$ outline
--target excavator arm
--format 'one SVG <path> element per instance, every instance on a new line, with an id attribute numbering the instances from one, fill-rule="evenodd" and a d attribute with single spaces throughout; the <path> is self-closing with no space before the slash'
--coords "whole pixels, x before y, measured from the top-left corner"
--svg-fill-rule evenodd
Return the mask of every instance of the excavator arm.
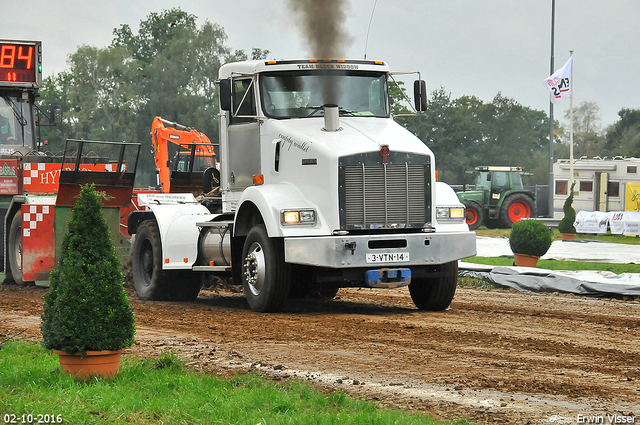
<path id="1" fill-rule="evenodd" d="M 171 171 L 190 172 L 204 172 L 207 168 L 216 167 L 215 154 L 213 145 L 207 136 L 196 129 L 172 122 L 157 116 L 153 120 L 151 132 L 155 163 L 158 175 L 158 184 L 165 193 L 171 193 Z M 195 143 L 195 156 L 191 152 Z"/>

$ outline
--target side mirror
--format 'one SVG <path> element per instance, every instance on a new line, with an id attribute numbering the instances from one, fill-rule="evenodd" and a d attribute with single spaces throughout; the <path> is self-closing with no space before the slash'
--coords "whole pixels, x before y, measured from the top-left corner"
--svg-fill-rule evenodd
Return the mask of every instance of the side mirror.
<path id="1" fill-rule="evenodd" d="M 55 124 L 61 124 L 62 122 L 62 105 L 60 104 L 51 104 L 50 107 L 50 113 L 51 121 Z"/>
<path id="2" fill-rule="evenodd" d="M 231 79 L 223 79 L 219 81 L 220 89 L 220 106 L 221 110 L 227 111 L 231 111 L 231 100 L 232 96 L 231 83 Z"/>
<path id="3" fill-rule="evenodd" d="M 414 83 L 414 102 L 416 111 L 423 112 L 427 110 L 427 99 L 426 82 L 423 80 L 415 80 Z"/>

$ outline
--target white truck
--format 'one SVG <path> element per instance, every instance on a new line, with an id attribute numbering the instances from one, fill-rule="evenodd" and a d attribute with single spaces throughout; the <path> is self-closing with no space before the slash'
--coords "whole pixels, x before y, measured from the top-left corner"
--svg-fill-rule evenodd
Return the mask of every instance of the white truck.
<path id="1" fill-rule="evenodd" d="M 456 289 L 458 259 L 476 255 L 475 234 L 466 226 L 463 206 L 449 185 L 437 182 L 434 155 L 428 147 L 391 118 L 388 86 L 391 74 L 384 62 L 360 60 L 289 60 L 281 61 L 250 61 L 226 64 L 219 69 L 220 99 L 220 170 L 221 208 L 212 207 L 209 198 L 197 202 L 192 194 L 141 194 L 137 197 L 142 209 L 129 215 L 128 231 L 135 235 L 132 250 L 133 279 L 139 298 L 189 300 L 198 296 L 202 273 L 230 273 L 235 283 L 241 283 L 250 308 L 260 312 L 280 311 L 290 294 L 300 294 L 310 289 L 332 297 L 340 287 L 394 288 L 407 285 L 415 305 L 422 310 L 444 310 L 450 305 Z M 420 79 L 413 85 L 417 111 L 426 109 L 426 86 Z"/>

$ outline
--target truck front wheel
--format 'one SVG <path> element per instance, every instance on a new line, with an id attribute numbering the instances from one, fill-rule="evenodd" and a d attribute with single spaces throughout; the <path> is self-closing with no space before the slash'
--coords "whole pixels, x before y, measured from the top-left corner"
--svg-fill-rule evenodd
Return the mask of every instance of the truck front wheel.
<path id="1" fill-rule="evenodd" d="M 453 261 L 438 266 L 437 276 L 417 279 L 412 279 L 409 288 L 410 295 L 415 304 L 420 310 L 433 311 L 442 311 L 448 308 L 454 296 L 456 288 L 458 275 L 458 261 Z"/>
<path id="2" fill-rule="evenodd" d="M 264 224 L 260 224 L 253 227 L 247 236 L 243 247 L 241 271 L 244 294 L 251 309 L 260 312 L 276 312 L 281 310 L 288 296 L 291 285 L 290 267 L 284 261 L 284 249 L 281 241 L 268 237 Z"/>

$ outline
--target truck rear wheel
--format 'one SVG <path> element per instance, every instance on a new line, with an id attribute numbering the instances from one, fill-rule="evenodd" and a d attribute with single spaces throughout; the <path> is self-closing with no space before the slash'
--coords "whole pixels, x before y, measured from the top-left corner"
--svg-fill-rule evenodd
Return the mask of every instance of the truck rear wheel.
<path id="1" fill-rule="evenodd" d="M 281 241 L 269 238 L 264 225 L 260 224 L 253 227 L 246 237 L 242 253 L 242 279 L 244 294 L 252 310 L 260 312 L 276 312 L 281 310 L 288 296 L 291 286 L 291 279 L 290 268 L 284 261 L 284 250 Z"/>
<path id="2" fill-rule="evenodd" d="M 500 209 L 500 220 L 504 228 L 511 228 L 514 222 L 517 222 L 524 218 L 532 217 L 534 208 L 533 201 L 529 196 L 521 193 L 517 193 L 512 195 L 511 195 L 505 199 Z"/>
<path id="3" fill-rule="evenodd" d="M 412 279 L 409 288 L 410 295 L 416 306 L 419 310 L 434 311 L 442 311 L 448 308 L 454 296 L 457 284 L 458 272 L 458 261 L 453 261 L 438 266 L 438 271 L 442 276 L 430 278 Z"/>
<path id="4" fill-rule="evenodd" d="M 469 230 L 475 230 L 481 226 L 484 220 L 484 213 L 482 207 L 479 203 L 475 202 L 467 202 L 464 204 L 466 209 L 465 213 L 465 217 L 467 225 L 469 226 Z"/>
<path id="5" fill-rule="evenodd" d="M 168 287 L 177 276 L 176 272 L 162 270 L 162 249 L 159 231 L 157 224 L 154 220 L 146 220 L 139 225 L 132 248 L 132 267 L 134 283 L 137 295 L 142 300 L 166 300 L 170 298 L 168 291 Z"/>

